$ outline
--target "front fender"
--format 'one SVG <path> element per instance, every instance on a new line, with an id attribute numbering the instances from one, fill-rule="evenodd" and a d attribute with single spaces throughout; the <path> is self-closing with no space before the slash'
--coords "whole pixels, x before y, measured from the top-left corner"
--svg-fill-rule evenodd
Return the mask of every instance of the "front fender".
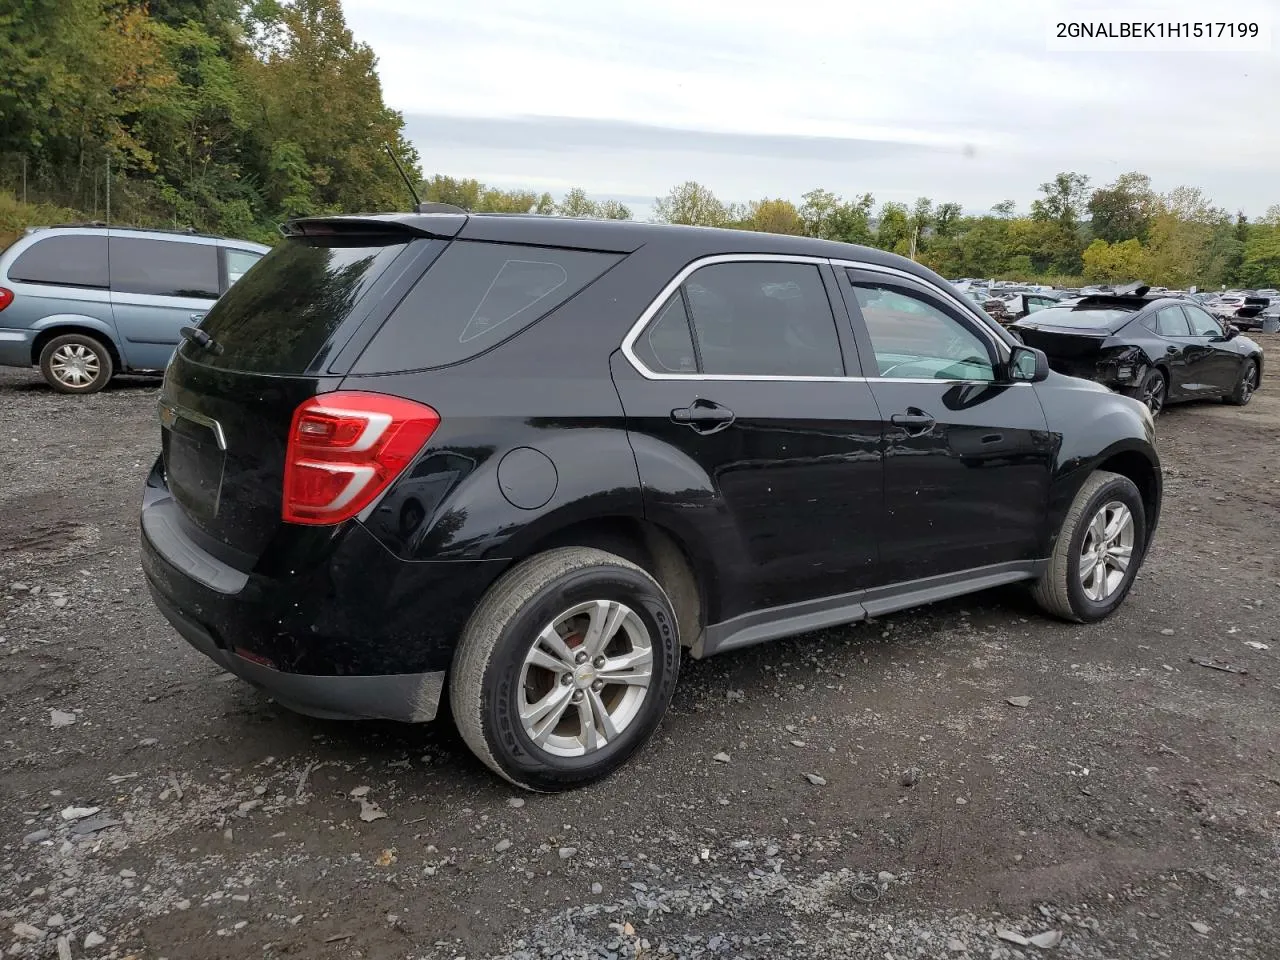
<path id="1" fill-rule="evenodd" d="M 1049 428 L 1058 440 L 1055 461 L 1053 465 L 1048 508 L 1048 525 L 1051 549 L 1073 500 L 1090 474 L 1106 465 L 1126 473 L 1137 473 L 1140 489 L 1145 483 L 1144 498 L 1148 504 L 1148 540 L 1153 535 L 1158 518 L 1162 496 L 1161 466 L 1157 450 L 1154 424 L 1147 410 L 1141 403 L 1092 382 L 1055 376 L 1039 392 Z"/>

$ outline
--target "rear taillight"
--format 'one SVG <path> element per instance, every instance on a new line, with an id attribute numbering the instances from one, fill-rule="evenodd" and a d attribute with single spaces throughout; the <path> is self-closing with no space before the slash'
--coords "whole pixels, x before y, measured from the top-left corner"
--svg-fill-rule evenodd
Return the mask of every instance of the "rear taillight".
<path id="1" fill-rule="evenodd" d="M 2 311 L 10 305 L 14 299 L 14 293 L 10 290 L 0 286 L 0 311 Z"/>
<path id="2" fill-rule="evenodd" d="M 310 398 L 295 411 L 289 432 L 284 475 L 283 519 L 287 522 L 316 525 L 336 524 L 355 516 L 381 494 L 414 458 L 441 421 L 437 412 L 428 406 L 397 397 L 363 392 L 337 392 Z"/>

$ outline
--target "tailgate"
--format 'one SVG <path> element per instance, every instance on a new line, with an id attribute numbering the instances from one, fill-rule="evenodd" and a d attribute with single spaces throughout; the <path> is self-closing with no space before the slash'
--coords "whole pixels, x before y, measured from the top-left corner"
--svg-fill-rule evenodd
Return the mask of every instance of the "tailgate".
<path id="1" fill-rule="evenodd" d="M 164 472 L 171 494 L 180 508 L 180 525 L 207 550 L 243 570 L 250 570 L 281 528 L 285 457 L 289 432 L 298 406 L 315 395 L 336 389 L 343 376 L 332 368 L 334 357 L 368 323 L 374 326 L 384 318 L 395 293 L 407 280 L 424 247 L 443 247 L 443 242 L 362 224 L 356 229 L 331 231 L 322 236 L 292 236 L 281 243 L 251 269 L 216 303 L 199 327 L 204 335 L 185 340 L 169 363 L 160 399 Z"/>

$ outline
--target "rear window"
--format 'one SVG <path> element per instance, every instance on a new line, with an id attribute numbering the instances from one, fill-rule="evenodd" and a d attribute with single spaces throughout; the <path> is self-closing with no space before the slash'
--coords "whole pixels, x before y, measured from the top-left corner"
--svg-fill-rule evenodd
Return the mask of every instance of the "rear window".
<path id="1" fill-rule="evenodd" d="M 291 237 L 278 245 L 232 286 L 211 309 L 201 325 L 222 351 L 199 348 L 187 341 L 180 347 L 183 357 L 211 367 L 254 373 L 301 374 L 311 367 L 345 321 L 363 309 L 361 301 L 381 275 L 409 244 L 404 236 L 373 237 L 366 235 L 351 239 Z"/>
<path id="2" fill-rule="evenodd" d="M 451 243 L 393 312 L 354 366 L 352 373 L 380 373 L 445 366 L 466 360 L 505 340 L 541 319 L 594 281 L 622 257 L 614 254 L 458 240 Z"/>
<path id="3" fill-rule="evenodd" d="M 105 235 L 56 235 L 43 238 L 35 242 L 18 256 L 7 272 L 11 281 L 105 289 L 108 285 L 108 258 L 107 239 Z"/>
<path id="4" fill-rule="evenodd" d="M 1110 308 L 1075 308 L 1052 307 L 1036 312 L 1034 321 L 1039 325 L 1048 325 L 1065 327 L 1106 329 L 1113 327 L 1133 315 L 1134 311 Z"/>

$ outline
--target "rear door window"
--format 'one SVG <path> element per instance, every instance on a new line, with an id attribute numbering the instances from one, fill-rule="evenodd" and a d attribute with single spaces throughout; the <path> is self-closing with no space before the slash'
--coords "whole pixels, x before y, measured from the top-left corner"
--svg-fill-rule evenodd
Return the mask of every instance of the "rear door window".
<path id="1" fill-rule="evenodd" d="M 458 240 L 450 244 L 395 309 L 353 367 L 352 373 L 382 373 L 444 366 L 464 361 L 506 340 L 541 319 L 598 278 L 622 257 L 615 254 Z"/>
<path id="2" fill-rule="evenodd" d="M 216 343 L 220 351 L 201 349 L 185 341 L 180 348 L 183 357 L 207 366 L 250 373 L 298 375 L 311 368 L 347 320 L 365 316 L 366 295 L 388 268 L 411 244 L 403 234 L 316 238 L 292 237 L 281 242 L 215 303 L 200 326 Z"/>
<path id="3" fill-rule="evenodd" d="M 219 294 L 217 247 L 211 244 L 111 236 L 110 241 L 111 291 L 134 294 L 216 300 Z"/>
<path id="4" fill-rule="evenodd" d="M 105 289 L 108 285 L 108 248 L 106 235 L 55 235 L 38 240 L 19 255 L 9 269 L 8 277 L 11 281 Z"/>
<path id="5" fill-rule="evenodd" d="M 1190 331 L 1186 317 L 1181 308 L 1176 306 L 1171 306 L 1159 310 L 1156 316 L 1156 332 L 1162 337 L 1185 337 L 1190 336 Z"/>
<path id="6" fill-rule="evenodd" d="M 693 273 L 684 285 L 703 373 L 718 375 L 799 377 L 804 376 L 843 376 L 845 372 L 834 316 L 818 267 L 812 264 L 763 261 L 717 264 L 704 267 Z"/>

